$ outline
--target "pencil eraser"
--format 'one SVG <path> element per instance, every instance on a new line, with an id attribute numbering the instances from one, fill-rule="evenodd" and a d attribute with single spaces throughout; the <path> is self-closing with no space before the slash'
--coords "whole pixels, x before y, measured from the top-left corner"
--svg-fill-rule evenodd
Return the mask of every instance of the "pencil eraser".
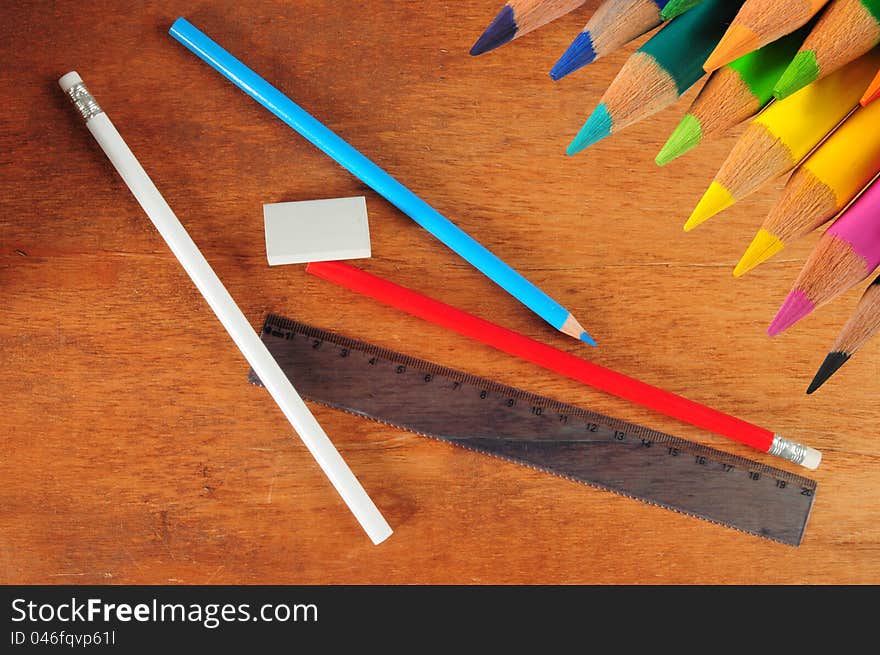
<path id="1" fill-rule="evenodd" d="M 818 450 L 811 447 L 805 447 L 804 458 L 801 465 L 807 468 L 807 469 L 814 470 L 818 468 L 821 462 L 822 457 L 822 453 Z"/>
<path id="2" fill-rule="evenodd" d="M 367 258 L 371 256 L 370 239 L 365 197 L 357 197 L 263 204 L 267 255 L 269 266 L 307 262 Z"/>
<path id="3" fill-rule="evenodd" d="M 66 93 L 71 88 L 77 84 L 82 83 L 82 79 L 76 71 L 71 71 L 59 78 L 58 82 L 62 90 Z"/>

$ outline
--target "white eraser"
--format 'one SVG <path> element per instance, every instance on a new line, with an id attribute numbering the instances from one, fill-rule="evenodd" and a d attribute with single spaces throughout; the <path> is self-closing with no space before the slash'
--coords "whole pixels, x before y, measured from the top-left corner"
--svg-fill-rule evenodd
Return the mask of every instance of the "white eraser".
<path id="1" fill-rule="evenodd" d="M 72 71 L 60 77 L 58 82 L 61 88 L 65 93 L 76 84 L 82 83 L 82 79 L 76 71 Z"/>
<path id="2" fill-rule="evenodd" d="M 813 470 L 817 469 L 821 462 L 822 454 L 820 451 L 810 447 L 806 447 L 803 462 L 802 460 L 802 465 L 808 469 Z"/>
<path id="3" fill-rule="evenodd" d="M 267 255 L 269 265 L 276 265 L 363 258 L 371 257 L 370 239 L 365 197 L 352 197 L 309 201 L 263 204 Z"/>

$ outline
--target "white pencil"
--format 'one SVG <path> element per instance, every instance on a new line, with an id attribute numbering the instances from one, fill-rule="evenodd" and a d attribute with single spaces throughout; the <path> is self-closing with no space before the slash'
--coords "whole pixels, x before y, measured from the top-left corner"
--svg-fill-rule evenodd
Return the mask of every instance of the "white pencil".
<path id="1" fill-rule="evenodd" d="M 83 84 L 77 72 L 71 72 L 58 79 L 62 90 L 67 93 L 85 120 L 88 128 L 233 340 L 331 482 L 373 542 L 378 545 L 393 533 L 388 524 L 247 320 L 114 126 Z"/>

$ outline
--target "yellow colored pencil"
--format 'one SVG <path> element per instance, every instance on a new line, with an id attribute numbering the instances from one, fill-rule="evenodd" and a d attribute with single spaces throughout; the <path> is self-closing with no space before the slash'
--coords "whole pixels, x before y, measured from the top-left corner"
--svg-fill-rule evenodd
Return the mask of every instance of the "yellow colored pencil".
<path id="1" fill-rule="evenodd" d="M 756 190 L 767 181 L 790 171 L 802 161 L 855 107 L 880 62 L 880 52 L 872 51 L 830 75 L 809 85 L 786 99 L 771 103 L 763 112 L 750 122 L 684 226 L 685 232 L 692 229 Z"/>
<path id="2" fill-rule="evenodd" d="M 780 251 L 789 244 L 825 223 L 839 213 L 880 171 L 880 102 L 868 107 L 858 109 L 799 166 L 787 183 L 780 199 L 768 216 L 734 271 L 734 275 L 739 277 Z"/>

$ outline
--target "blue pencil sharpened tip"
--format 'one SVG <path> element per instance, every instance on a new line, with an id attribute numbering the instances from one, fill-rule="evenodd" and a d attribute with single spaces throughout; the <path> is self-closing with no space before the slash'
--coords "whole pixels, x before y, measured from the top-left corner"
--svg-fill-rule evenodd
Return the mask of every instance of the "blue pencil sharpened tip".
<path id="1" fill-rule="evenodd" d="M 479 38 L 470 51 L 470 55 L 476 56 L 497 48 L 512 40 L 516 35 L 518 28 L 515 21 L 513 9 L 509 5 L 505 5 L 496 17 Z"/>
<path id="2" fill-rule="evenodd" d="M 593 62 L 596 58 L 596 53 L 594 49 L 592 39 L 589 32 L 582 32 L 576 38 L 550 71 L 550 77 L 554 80 L 558 80 L 586 65 Z"/>
<path id="3" fill-rule="evenodd" d="M 584 342 L 593 347 L 597 346 L 596 342 L 588 333 L 584 332 L 580 335 L 580 340 Z"/>
<path id="4" fill-rule="evenodd" d="M 609 136 L 613 125 L 613 121 L 604 103 L 600 103 L 592 113 L 566 150 L 566 154 L 570 156 L 575 154 L 601 140 Z"/>

